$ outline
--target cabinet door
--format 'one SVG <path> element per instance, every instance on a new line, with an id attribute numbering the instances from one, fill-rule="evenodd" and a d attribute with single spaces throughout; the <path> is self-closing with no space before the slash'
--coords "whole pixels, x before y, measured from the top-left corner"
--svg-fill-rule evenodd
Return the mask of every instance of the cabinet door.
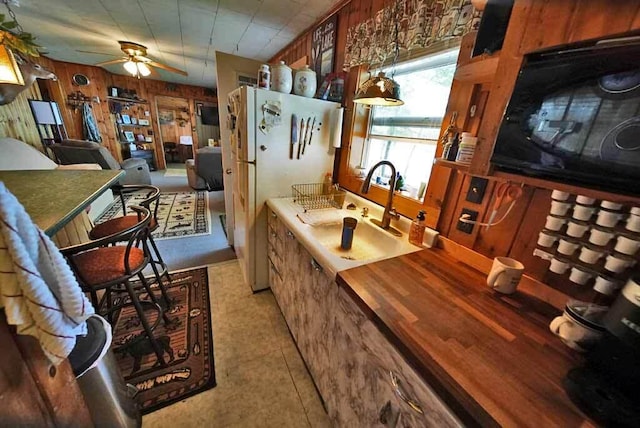
<path id="1" fill-rule="evenodd" d="M 290 330 L 296 342 L 298 341 L 300 326 L 300 297 L 301 281 L 305 281 L 306 276 L 308 272 L 309 261 L 303 261 L 303 255 L 306 251 L 298 242 L 292 232 L 282 225 L 282 268 L 280 272 L 282 279 L 282 296 L 281 309 Z"/>

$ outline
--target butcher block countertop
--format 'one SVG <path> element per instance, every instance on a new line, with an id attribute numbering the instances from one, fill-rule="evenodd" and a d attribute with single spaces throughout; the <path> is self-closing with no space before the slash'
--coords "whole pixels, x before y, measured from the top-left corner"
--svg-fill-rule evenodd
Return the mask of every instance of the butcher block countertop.
<path id="1" fill-rule="evenodd" d="M 509 296 L 497 294 L 485 285 L 486 277 L 442 250 L 434 249 L 421 251 L 338 272 L 337 281 L 431 386 L 464 421 L 485 426 L 553 426 L 572 427 L 593 425 L 570 400 L 562 387 L 562 380 L 569 369 L 580 363 L 580 358 L 548 330 L 549 321 L 559 314 L 557 309 L 519 291 Z"/>

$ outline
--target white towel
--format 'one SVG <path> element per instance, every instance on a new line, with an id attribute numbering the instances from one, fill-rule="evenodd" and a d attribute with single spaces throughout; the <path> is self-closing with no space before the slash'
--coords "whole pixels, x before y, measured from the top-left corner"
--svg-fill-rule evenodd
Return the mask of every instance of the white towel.
<path id="1" fill-rule="evenodd" d="M 56 365 L 65 360 L 75 345 L 77 335 L 85 335 L 87 331 L 85 320 L 94 313 L 94 309 L 81 290 L 72 271 L 64 258 L 50 238 L 36 226 L 16 198 L 0 183 L 0 307 L 4 307 L 8 323 L 17 327 L 18 334 L 34 336 L 39 341 L 44 352 L 52 363 Z"/>

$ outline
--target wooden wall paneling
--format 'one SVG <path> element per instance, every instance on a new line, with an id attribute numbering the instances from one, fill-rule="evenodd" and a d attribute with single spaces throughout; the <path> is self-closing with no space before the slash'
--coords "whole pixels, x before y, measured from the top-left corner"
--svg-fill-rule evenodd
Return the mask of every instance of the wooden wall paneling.
<path id="1" fill-rule="evenodd" d="M 195 104 L 193 100 L 188 100 L 189 119 L 188 128 L 193 140 L 193 144 L 191 148 L 192 152 L 192 158 L 195 158 L 196 151 L 199 146 L 199 140 L 195 125 L 196 123 L 196 117 Z"/>
<path id="2" fill-rule="evenodd" d="M 56 426 L 61 427 L 69 427 L 73 426 L 88 427 L 93 424 L 82 393 L 78 385 L 68 360 L 64 361 L 58 367 L 54 368 L 45 355 L 36 339 L 30 336 L 16 335 L 15 341 L 25 361 Z"/>
<path id="3" fill-rule="evenodd" d="M 530 207 L 530 202 L 535 189 L 525 185 L 521 198 L 516 202 L 507 216 L 498 224 L 487 229 L 485 226 L 479 228 L 477 238 L 472 249 L 488 257 L 507 256 L 515 243 L 515 238 L 518 233 L 520 228 L 528 219 L 528 214 Z M 482 222 L 488 223 L 497 197 L 497 191 L 494 191 Z M 508 204 L 499 209 L 492 222 L 497 222 L 505 215 L 510 205 Z M 512 183 L 516 185 L 519 183 Z"/>
<path id="4" fill-rule="evenodd" d="M 441 207 L 438 219 L 435 228 L 444 236 L 449 236 L 452 224 L 451 220 L 455 214 L 457 203 L 457 197 L 453 196 L 460 194 L 464 180 L 465 174 L 460 171 L 440 166 L 434 166 L 432 174 L 443 175 L 447 175 L 444 177 L 438 177 L 434 175 L 434 179 L 443 188 L 437 189 L 431 185 L 431 180 L 425 197 L 437 202 Z M 433 188 L 437 196 L 429 193 Z M 451 195 L 448 197 L 441 195 Z M 435 226 L 428 226 L 433 228 Z"/>
<path id="5" fill-rule="evenodd" d="M 38 85 L 34 84 L 28 89 L 19 94 L 12 103 L 6 105 L 0 106 L 0 136 L 14 138 L 24 142 L 43 152 L 43 148 L 29 104 L 28 99 L 42 99 Z"/>
<path id="6" fill-rule="evenodd" d="M 150 113 L 150 117 L 148 118 L 152 127 L 155 154 L 157 169 L 166 169 L 166 160 L 164 152 L 164 147 L 161 135 L 157 105 L 157 97 L 153 94 L 149 94 L 149 102 L 148 106 Z"/>
<path id="7" fill-rule="evenodd" d="M 2 406 L 0 410 L 0 423 L 4 426 L 14 426 L 55 427 L 54 422 L 27 365 L 14 341 L 15 337 L 6 321 L 4 311 L 0 311 L 0 343 L 2 343 L 3 351 L 0 355 L 0 396 L 2 400 Z"/>

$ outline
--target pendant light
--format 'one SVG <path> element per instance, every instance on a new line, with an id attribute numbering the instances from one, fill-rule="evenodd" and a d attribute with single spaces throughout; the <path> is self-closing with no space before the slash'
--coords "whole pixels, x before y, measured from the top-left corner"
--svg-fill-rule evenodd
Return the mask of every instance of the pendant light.
<path id="1" fill-rule="evenodd" d="M 387 78 L 384 72 L 379 72 L 377 76 L 372 78 L 371 77 L 360 86 L 354 98 L 354 103 L 369 105 L 390 106 L 400 106 L 405 103 L 400 99 L 400 85 L 392 78 L 395 71 L 395 67 L 399 52 L 398 31 L 398 24 L 396 20 L 394 27 L 394 58 L 392 64 L 392 76 Z M 398 16 L 394 12 L 393 16 Z"/>
<path id="2" fill-rule="evenodd" d="M 20 85 L 24 85 L 23 77 L 12 51 L 4 45 L 0 45 L 0 83 L 6 83 Z"/>
<path id="3" fill-rule="evenodd" d="M 147 64 L 146 64 L 143 62 L 137 62 L 137 70 L 141 76 L 146 77 L 150 75 L 151 73 L 151 71 Z"/>
<path id="4" fill-rule="evenodd" d="M 124 69 L 132 75 L 135 76 L 138 74 L 138 69 L 135 62 L 131 59 L 129 60 L 123 64 Z"/>

